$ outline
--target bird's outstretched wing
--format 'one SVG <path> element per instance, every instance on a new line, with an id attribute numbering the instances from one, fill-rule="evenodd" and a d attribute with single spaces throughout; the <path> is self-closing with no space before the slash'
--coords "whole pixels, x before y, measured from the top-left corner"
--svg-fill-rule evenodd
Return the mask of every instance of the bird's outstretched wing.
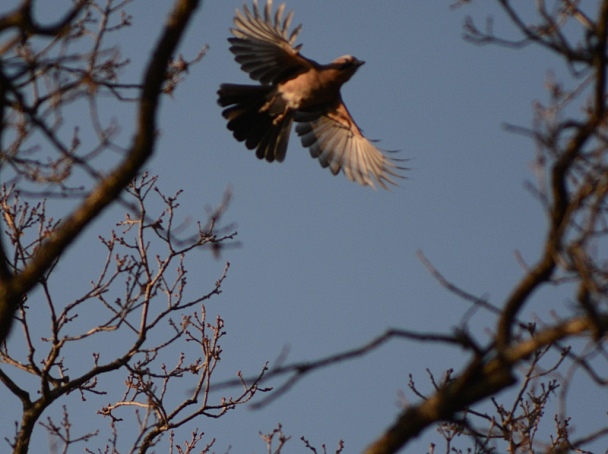
<path id="1" fill-rule="evenodd" d="M 387 183 L 397 185 L 393 178 L 403 178 L 397 171 L 403 169 L 396 164 L 394 160 L 386 156 L 367 139 L 363 135 L 348 111 L 344 103 L 340 102 L 336 107 L 325 112 L 319 113 L 298 113 L 295 119 L 299 122 L 296 127 L 296 132 L 301 138 L 302 146 L 309 148 L 311 154 L 314 158 L 318 158 L 322 167 L 329 167 L 334 176 L 342 170 L 348 179 L 364 186 L 376 187 L 374 182 L 383 188 L 388 190 Z"/>
<path id="2" fill-rule="evenodd" d="M 268 0 L 262 14 L 258 7 L 257 0 L 254 0 L 252 13 L 245 4 L 242 12 L 237 9 L 234 20 L 235 28 L 230 29 L 234 37 L 229 38 L 231 52 L 235 55 L 235 60 L 241 65 L 241 69 L 249 74 L 251 78 L 266 85 L 275 84 L 308 69 L 313 65 L 311 61 L 300 55 L 299 50 L 302 45 L 293 46 L 301 28 L 301 23 L 289 34 L 289 29 L 293 16 L 293 10 L 283 19 L 285 4 L 281 4 L 272 16 L 272 0 Z"/>

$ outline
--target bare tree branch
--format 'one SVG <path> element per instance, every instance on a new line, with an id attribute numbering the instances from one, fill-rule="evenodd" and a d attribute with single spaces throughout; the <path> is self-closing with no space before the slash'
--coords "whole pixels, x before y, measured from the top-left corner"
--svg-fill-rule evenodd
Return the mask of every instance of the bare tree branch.
<path id="1" fill-rule="evenodd" d="M 116 199 L 124 188 L 135 176 L 154 151 L 156 128 L 156 120 L 160 97 L 170 59 L 177 47 L 194 12 L 199 4 L 199 0 L 177 0 L 161 37 L 156 45 L 145 73 L 143 86 L 139 102 L 137 130 L 133 139 L 133 143 L 124 160 L 97 185 L 79 206 L 60 225 L 40 247 L 24 270 L 0 286 L 0 343 L 7 336 L 12 322 L 12 315 L 20 303 L 24 295 L 35 286 L 41 276 L 65 249 L 69 245 L 78 237 L 80 232 L 110 204 Z"/>

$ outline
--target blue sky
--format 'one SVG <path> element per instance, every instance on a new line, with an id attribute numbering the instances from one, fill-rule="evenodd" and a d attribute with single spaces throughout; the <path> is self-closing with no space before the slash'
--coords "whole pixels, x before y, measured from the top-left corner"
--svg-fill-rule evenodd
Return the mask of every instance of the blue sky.
<path id="1" fill-rule="evenodd" d="M 284 164 L 266 164 L 231 137 L 216 101 L 216 90 L 221 82 L 249 83 L 227 48 L 233 12 L 243 1 L 204 1 L 180 50 L 188 59 L 207 43 L 209 51 L 172 97 L 163 99 L 158 150 L 146 169 L 160 176 L 159 187 L 169 195 L 182 187 L 181 212 L 184 217 L 205 218 L 205 207 L 216 205 L 228 186 L 234 197 L 224 220 L 235 223 L 241 248 L 223 251 L 220 261 L 201 251 L 191 265 L 189 281 L 193 291 L 209 289 L 229 260 L 231 268 L 221 296 L 208 302 L 207 311 L 223 315 L 228 333 L 217 378 L 232 378 L 238 370 L 255 375 L 266 361 L 272 361 L 289 345 L 289 361 L 311 360 L 361 345 L 390 327 L 433 332 L 448 332 L 459 324 L 469 305 L 443 290 L 415 256 L 419 249 L 452 283 L 499 304 L 523 273 L 514 253 L 532 263 L 537 257 L 546 226 L 541 206 L 523 186 L 533 178 L 534 144 L 503 130 L 503 123 L 531 126 L 533 102 L 548 99 L 543 87 L 549 70 L 564 78 L 563 65 L 547 52 L 532 48 L 520 50 L 476 46 L 462 40 L 462 26 L 466 13 L 482 22 L 488 14 L 496 14 L 496 33 L 517 36 L 491 2 L 478 2 L 466 8 L 449 9 L 450 2 L 331 0 L 289 1 L 287 10 L 295 10 L 294 25 L 304 23 L 299 38 L 303 55 L 324 63 L 347 53 L 367 62 L 343 89 L 345 103 L 368 138 L 380 140 L 379 147 L 397 149 L 409 168 L 401 186 L 389 192 L 361 187 L 320 167 L 293 133 Z M 298 438 L 304 434 L 314 445 L 333 447 L 343 438 L 348 452 L 359 452 L 392 423 L 399 410 L 400 390 L 413 402 L 417 400 L 406 387 L 410 373 L 423 390 L 430 390 L 426 367 L 438 375 L 451 366 L 458 370 L 466 359 L 459 352 L 441 347 L 394 341 L 367 357 L 313 374 L 273 404 L 259 411 L 240 409 L 217 421 L 200 420 L 201 429 L 217 439 L 216 452 L 265 452 L 258 431 L 269 432 L 281 421 L 285 432 L 294 436 L 286 452 L 306 452 Z M 171 3 L 134 1 L 130 7 L 134 27 L 121 35 L 122 54 L 131 58 L 133 75 L 139 74 Z M 95 238 L 119 221 L 123 209 L 111 209 L 73 247 L 58 271 L 86 285 L 95 272 L 99 249 Z M 567 304 L 568 293 L 541 293 L 531 311 L 542 316 Z M 598 414 L 585 417 L 573 406 L 579 428 L 605 417 L 607 396 L 593 398 Z M 133 124 L 128 108 L 105 111 L 106 118 L 118 118 L 126 144 Z M 430 442 L 441 442 L 431 428 L 407 452 L 425 452 Z M 492 328 L 492 319 L 480 313 L 470 322 L 486 340 L 483 328 Z M 48 439 L 40 431 L 35 441 L 43 451 Z M 53 15 L 43 5 L 40 16 Z"/>

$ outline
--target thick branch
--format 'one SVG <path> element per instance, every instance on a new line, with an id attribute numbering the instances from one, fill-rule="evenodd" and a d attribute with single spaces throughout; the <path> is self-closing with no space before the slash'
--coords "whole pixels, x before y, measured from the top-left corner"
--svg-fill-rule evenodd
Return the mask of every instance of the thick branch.
<path id="1" fill-rule="evenodd" d="M 596 76 L 595 83 L 593 108 L 584 124 L 579 126 L 576 133 L 568 142 L 563 152 L 556 161 L 551 170 L 551 187 L 553 202 L 551 209 L 549 230 L 543 256 L 537 265 L 522 280 L 508 299 L 504 307 L 504 314 L 499 321 L 497 337 L 497 343 L 499 351 L 504 350 L 509 344 L 511 340 L 511 332 L 515 318 L 531 294 L 541 284 L 550 278 L 555 268 L 558 258 L 562 251 L 562 242 L 570 217 L 569 209 L 570 201 L 567 186 L 568 175 L 576 159 L 581 153 L 583 148 L 595 132 L 604 119 L 605 111 L 604 101 L 606 93 L 606 41 L 608 37 L 608 0 L 602 3 L 600 14 L 600 20 L 597 26 L 597 48 L 594 53 L 593 66 Z"/>
<path id="2" fill-rule="evenodd" d="M 88 2 L 88 0 L 79 0 L 69 13 L 65 17 L 55 24 L 46 26 L 39 25 L 34 20 L 31 13 L 32 1 L 26 0 L 21 7 L 15 11 L 4 16 L 0 17 L 0 31 L 12 27 L 20 29 L 22 33 L 49 36 L 54 36 L 62 33 L 70 26 L 72 22 L 82 9 Z"/>
<path id="3" fill-rule="evenodd" d="M 598 320 L 591 320 L 586 317 L 576 318 L 539 332 L 530 339 L 522 342 L 506 350 L 502 356 L 491 359 L 484 365 L 476 356 L 461 374 L 419 405 L 408 408 L 399 417 L 393 426 L 389 429 L 365 451 L 365 454 L 390 454 L 398 452 L 407 442 L 416 437 L 427 427 L 436 422 L 453 420 L 457 413 L 464 411 L 467 407 L 491 396 L 515 383 L 512 371 L 518 363 L 527 359 L 538 349 L 564 338 L 593 332 L 599 323 L 605 331 L 608 327 L 608 316 L 604 315 Z"/>

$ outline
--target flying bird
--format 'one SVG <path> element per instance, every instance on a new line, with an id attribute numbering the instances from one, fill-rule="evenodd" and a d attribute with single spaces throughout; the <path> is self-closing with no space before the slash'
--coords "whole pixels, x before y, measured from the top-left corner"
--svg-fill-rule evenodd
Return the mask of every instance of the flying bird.
<path id="1" fill-rule="evenodd" d="M 301 28 L 301 23 L 289 34 L 293 11 L 283 19 L 286 4 L 281 4 L 272 16 L 272 0 L 268 0 L 262 13 L 255 0 L 251 12 L 245 4 L 242 12 L 237 10 L 234 19 L 235 28 L 231 28 L 230 49 L 243 70 L 262 85 L 222 84 L 218 92 L 218 104 L 225 108 L 222 113 L 228 121 L 227 127 L 238 141 L 243 141 L 248 149 L 256 149 L 256 156 L 260 159 L 282 162 L 285 157 L 292 124 L 296 122 L 296 130 L 303 146 L 309 148 L 312 157 L 318 159 L 322 167 L 329 167 L 334 176 L 342 170 L 347 178 L 362 185 L 375 187 L 375 183 L 387 190 L 387 183 L 396 184 L 394 177 L 402 178 L 398 171 L 403 169 L 365 138 L 344 104 L 340 91 L 341 86 L 350 79 L 364 62 L 350 55 L 340 57 L 328 64 L 322 65 L 300 54 L 301 44 L 294 45 Z"/>

